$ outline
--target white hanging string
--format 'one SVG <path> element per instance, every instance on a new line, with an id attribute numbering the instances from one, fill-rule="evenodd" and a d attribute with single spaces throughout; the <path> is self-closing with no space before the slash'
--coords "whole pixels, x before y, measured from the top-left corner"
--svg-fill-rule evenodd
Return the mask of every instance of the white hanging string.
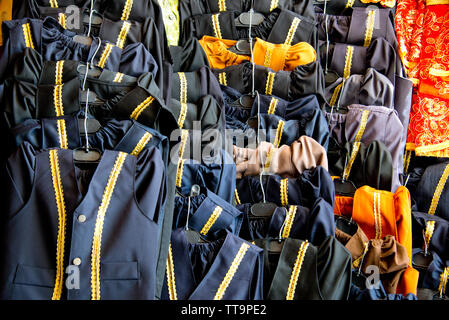
<path id="1" fill-rule="evenodd" d="M 326 46 L 325 65 L 325 74 L 329 73 L 328 72 L 328 62 L 329 44 L 328 25 L 327 6 L 327 0 L 324 0 L 324 12 L 323 12 L 325 20 L 325 24 L 326 42 Z"/>
<path id="2" fill-rule="evenodd" d="M 91 0 L 90 6 L 89 19 L 89 23 L 87 37 L 90 37 L 92 22 L 93 8 L 94 0 Z"/>

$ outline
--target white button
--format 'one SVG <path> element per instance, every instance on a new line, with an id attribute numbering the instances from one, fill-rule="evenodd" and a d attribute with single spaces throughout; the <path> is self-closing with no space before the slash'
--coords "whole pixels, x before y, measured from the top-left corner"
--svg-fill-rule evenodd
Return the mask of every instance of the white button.
<path id="1" fill-rule="evenodd" d="M 79 266 L 81 263 L 81 259 L 80 258 L 77 258 L 73 259 L 73 264 L 77 266 Z"/>
<path id="2" fill-rule="evenodd" d="M 78 216 L 78 220 L 80 223 L 84 223 L 86 220 L 86 216 L 81 214 L 81 215 Z"/>

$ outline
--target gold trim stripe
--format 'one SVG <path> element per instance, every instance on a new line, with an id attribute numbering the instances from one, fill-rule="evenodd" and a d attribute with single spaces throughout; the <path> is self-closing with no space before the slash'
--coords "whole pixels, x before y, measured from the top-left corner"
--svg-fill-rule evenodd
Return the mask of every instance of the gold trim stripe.
<path id="1" fill-rule="evenodd" d="M 356 158 L 360 148 L 360 142 L 354 142 L 353 148 L 351 153 L 350 160 L 349 160 L 347 165 L 345 168 L 342 176 L 344 180 L 348 180 L 352 167 L 353 164 Z"/>
<path id="2" fill-rule="evenodd" d="M 296 17 L 295 17 L 292 22 L 289 30 L 285 41 L 284 44 L 287 45 L 291 45 L 292 42 L 297 29 L 301 21 L 302 20 Z"/>
<path id="3" fill-rule="evenodd" d="M 147 132 L 146 132 L 139 141 L 131 153 L 131 155 L 132 155 L 137 157 L 148 143 L 151 139 L 153 137 L 151 133 Z"/>
<path id="4" fill-rule="evenodd" d="M 225 292 L 233 278 L 238 269 L 238 268 L 244 257 L 247 251 L 250 247 L 247 243 L 243 243 L 240 248 L 238 252 L 234 258 L 230 267 L 225 276 L 223 280 L 219 286 L 216 293 L 214 297 L 214 300 L 220 300 L 224 297 Z"/>
<path id="5" fill-rule="evenodd" d="M 226 0 L 218 0 L 219 9 L 220 13 L 221 11 L 225 11 L 227 10 L 226 5 Z"/>
<path id="6" fill-rule="evenodd" d="M 219 15 L 221 14 L 217 13 L 219 14 L 215 14 L 211 17 L 214 30 L 215 37 L 221 39 L 222 39 L 221 28 L 220 29 Z"/>
<path id="7" fill-rule="evenodd" d="M 428 249 L 432 237 L 434 232 L 435 226 L 435 221 L 429 221 L 426 223 L 425 236 L 425 245 L 426 251 L 427 253 L 427 247 Z"/>
<path id="8" fill-rule="evenodd" d="M 115 78 L 114 77 L 113 82 L 118 83 L 122 82 L 124 75 L 123 73 L 117 72 Z"/>
<path id="9" fill-rule="evenodd" d="M 223 210 L 220 206 L 217 206 L 214 210 L 210 217 L 207 221 L 203 227 L 200 232 L 200 234 L 205 235 L 208 233 L 213 225 L 217 220 L 221 214 Z"/>
<path id="10" fill-rule="evenodd" d="M 353 4 L 354 6 L 355 0 L 347 0 L 347 2 L 345 8 L 352 8 Z"/>
<path id="11" fill-rule="evenodd" d="M 63 286 L 64 266 L 65 231 L 66 227 L 66 211 L 64 199 L 63 184 L 62 186 L 57 149 L 54 149 L 49 151 L 49 157 L 54 191 L 56 204 L 58 212 L 58 232 L 57 239 L 56 262 L 56 275 L 55 286 L 53 291 L 52 300 L 60 300 L 61 298 Z"/>
<path id="12" fill-rule="evenodd" d="M 101 68 L 104 68 L 111 52 L 114 45 L 107 43 L 102 54 L 98 63 L 97 66 Z"/>
<path id="13" fill-rule="evenodd" d="M 58 16 L 58 21 L 61 26 L 65 29 L 66 29 L 66 15 L 63 13 L 59 13 Z"/>
<path id="14" fill-rule="evenodd" d="M 440 277 L 440 282 L 438 290 L 441 293 L 439 294 L 445 295 L 446 291 L 447 284 L 449 276 L 449 267 L 446 267 Z"/>
<path id="15" fill-rule="evenodd" d="M 131 119 L 136 120 L 138 119 L 142 112 L 152 104 L 155 99 L 155 98 L 151 96 L 147 98 L 140 104 L 134 109 L 130 116 Z"/>
<path id="16" fill-rule="evenodd" d="M 339 95 L 343 85 L 343 83 L 341 83 L 335 87 L 334 91 L 329 104 L 331 105 L 329 106 L 335 106 L 337 101 L 337 99 Z"/>
<path id="17" fill-rule="evenodd" d="M 366 21 L 366 26 L 364 42 L 364 47 L 368 47 L 371 44 L 373 32 L 374 30 L 374 26 L 376 15 L 376 11 L 378 10 L 370 10 Z"/>
<path id="18" fill-rule="evenodd" d="M 267 76 L 265 92 L 266 95 L 272 95 L 273 86 L 274 84 L 274 80 L 276 75 L 277 74 L 273 72 L 269 72 Z"/>
<path id="19" fill-rule="evenodd" d="M 189 134 L 188 130 L 182 130 L 181 135 L 181 144 L 178 155 L 179 159 L 178 162 L 176 180 L 176 184 L 177 188 L 182 186 L 182 181 L 184 164 L 185 160 L 183 158 L 185 147 L 187 143 L 189 137 L 188 133 Z"/>
<path id="20" fill-rule="evenodd" d="M 264 167 L 264 172 L 268 172 L 271 166 L 273 156 L 275 152 L 277 152 L 278 149 L 273 147 L 274 148 L 271 148 L 266 157 Z"/>
<path id="21" fill-rule="evenodd" d="M 115 186 L 127 156 L 127 154 L 123 152 L 119 152 L 112 170 L 110 173 L 108 181 L 103 194 L 102 201 L 99 207 L 97 214 L 93 239 L 91 258 L 91 300 L 100 300 L 101 296 L 100 279 L 101 244 L 103 228 L 105 216 L 109 206 Z"/>
<path id="22" fill-rule="evenodd" d="M 32 37 L 29 23 L 27 23 L 22 25 L 24 39 L 26 47 L 29 48 L 35 49 Z"/>
<path id="23" fill-rule="evenodd" d="M 278 148 L 281 142 L 281 140 L 285 123 L 283 120 L 279 120 L 277 129 L 275 138 L 273 144 L 276 148 Z"/>
<path id="24" fill-rule="evenodd" d="M 270 12 L 277 8 L 278 6 L 278 4 L 279 0 L 271 0 L 270 8 Z"/>
<path id="25" fill-rule="evenodd" d="M 63 83 L 63 74 L 64 60 L 59 60 L 61 61 L 57 61 L 56 65 L 55 74 L 55 84 L 58 85 L 62 85 Z"/>
<path id="26" fill-rule="evenodd" d="M 282 207 L 288 205 L 288 178 L 284 178 L 286 179 L 282 179 L 280 183 L 280 195 Z"/>
<path id="27" fill-rule="evenodd" d="M 225 72 L 221 72 L 220 74 L 219 72 L 219 82 L 222 86 L 223 85 L 227 86 L 227 81 L 226 74 Z"/>
<path id="28" fill-rule="evenodd" d="M 124 6 L 124 8 L 122 12 L 121 20 L 129 20 L 129 18 L 132 8 L 133 4 L 133 0 L 127 0 Z"/>
<path id="29" fill-rule="evenodd" d="M 175 279 L 174 265 L 172 249 L 171 242 L 169 245 L 169 249 L 166 266 L 167 286 L 168 287 L 169 299 L 172 300 L 178 300 L 177 295 Z"/>
<path id="30" fill-rule="evenodd" d="M 360 148 L 360 142 L 362 138 L 365 131 L 370 111 L 365 109 L 362 113 L 361 118 L 361 124 L 354 141 L 354 143 L 350 158 L 346 167 L 342 175 L 344 180 L 348 180 L 351 170 L 352 166 L 357 156 L 358 152 Z"/>
<path id="31" fill-rule="evenodd" d="M 59 7 L 58 4 L 57 0 L 49 0 L 49 5 L 50 3 L 51 8 L 57 8 Z"/>
<path id="32" fill-rule="evenodd" d="M 179 75 L 180 85 L 180 100 L 181 108 L 180 113 L 178 119 L 178 125 L 182 130 L 185 121 L 188 109 L 187 100 L 187 82 L 185 74 L 186 73 L 180 72 L 177 74 Z"/>
<path id="33" fill-rule="evenodd" d="M 68 144 L 66 127 L 66 123 L 65 119 L 60 119 L 58 120 L 57 121 L 57 126 L 59 138 L 60 148 L 63 149 L 68 149 Z"/>
<path id="34" fill-rule="evenodd" d="M 120 49 L 123 49 L 124 47 L 127 35 L 129 32 L 131 25 L 132 24 L 127 21 L 124 21 L 117 39 L 116 44 Z"/>
<path id="35" fill-rule="evenodd" d="M 364 247 L 364 250 L 361 256 L 354 260 L 353 263 L 353 268 L 357 268 L 359 267 L 361 262 L 362 262 L 363 257 L 365 256 L 368 251 L 369 247 L 369 242 L 365 242 L 363 243 Z"/>
<path id="36" fill-rule="evenodd" d="M 272 97 L 272 99 L 271 99 L 268 111 L 268 114 L 275 114 L 276 109 L 279 102 L 280 101 L 276 98 Z"/>
<path id="37" fill-rule="evenodd" d="M 351 75 L 351 71 L 352 59 L 353 57 L 354 47 L 349 45 L 347 47 L 345 58 L 345 62 L 343 78 L 346 79 Z"/>
<path id="38" fill-rule="evenodd" d="M 288 290 L 287 288 L 286 300 L 293 300 L 294 298 L 295 293 L 299 276 L 305 256 L 307 250 L 309 246 L 309 242 L 307 241 L 302 243 L 298 251 L 297 259 L 296 259 L 292 272 L 289 283 Z"/>
<path id="39" fill-rule="evenodd" d="M 271 65 L 271 61 L 274 48 L 274 44 L 270 43 L 267 43 L 266 51 L 264 61 L 264 66 L 266 67 L 270 67 Z"/>
<path id="40" fill-rule="evenodd" d="M 410 150 L 405 150 L 404 163 L 404 172 L 407 173 L 408 173 L 409 166 L 410 164 L 412 151 Z"/>
<path id="41" fill-rule="evenodd" d="M 235 201 L 237 205 L 241 205 L 241 201 L 239 197 L 239 195 L 236 187 L 234 192 L 235 196 Z"/>
<path id="42" fill-rule="evenodd" d="M 434 215 L 436 211 L 439 201 L 445 185 L 448 179 L 449 173 L 449 163 L 445 168 L 439 181 L 435 190 L 434 194 L 432 198 L 431 204 L 429 208 L 428 214 Z"/>
<path id="43" fill-rule="evenodd" d="M 284 238 L 288 238 L 290 234 L 292 226 L 293 226 L 294 219 L 296 215 L 298 206 L 293 205 L 291 206 L 290 207 L 288 213 L 285 219 L 285 225 L 282 233 L 282 237 Z"/>
<path id="44" fill-rule="evenodd" d="M 426 0 L 426 4 L 427 6 L 432 5 L 445 5 L 449 4 L 449 0 Z"/>
<path id="45" fill-rule="evenodd" d="M 380 202 L 381 198 L 381 194 L 377 192 L 374 192 L 373 198 L 374 196 L 373 202 L 374 218 L 376 233 L 375 239 L 381 239 L 382 234 L 382 230 L 381 211 L 381 207 Z"/>

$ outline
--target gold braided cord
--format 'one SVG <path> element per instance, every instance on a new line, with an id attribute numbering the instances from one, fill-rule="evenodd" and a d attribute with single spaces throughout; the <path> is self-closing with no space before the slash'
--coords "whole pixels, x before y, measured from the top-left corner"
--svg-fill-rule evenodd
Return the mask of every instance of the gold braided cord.
<path id="1" fill-rule="evenodd" d="M 266 95 L 272 95 L 273 86 L 274 84 L 274 80 L 276 75 L 277 74 L 273 72 L 269 72 L 267 76 L 265 92 Z"/>
<path id="2" fill-rule="evenodd" d="M 117 72 L 115 78 L 114 76 L 113 82 L 118 83 L 122 82 L 124 75 L 123 73 Z"/>
<path id="3" fill-rule="evenodd" d="M 139 141 L 131 153 L 131 155 L 132 155 L 137 157 L 148 143 L 151 139 L 153 137 L 151 133 L 147 132 L 146 132 Z"/>
<path id="4" fill-rule="evenodd" d="M 361 120 L 361 124 L 356 136 L 355 139 L 356 142 L 360 142 L 362 138 L 365 131 L 368 119 L 370 112 L 369 110 L 364 110 L 362 113 Z"/>
<path id="5" fill-rule="evenodd" d="M 27 24 L 23 24 L 22 27 L 24 39 L 25 44 L 27 48 L 31 48 L 34 49 L 34 45 L 32 39 L 30 28 L 30 26 L 28 22 Z"/>
<path id="6" fill-rule="evenodd" d="M 126 38 L 129 32 L 131 25 L 131 23 L 127 21 L 124 21 L 122 25 L 121 29 L 116 42 L 116 46 L 120 48 L 121 49 L 123 49 L 125 44 Z"/>
<path id="7" fill-rule="evenodd" d="M 278 4 L 279 0 L 271 0 L 270 8 L 270 12 L 277 8 L 278 6 Z"/>
<path id="8" fill-rule="evenodd" d="M 49 5 L 50 3 L 51 8 L 57 8 L 59 7 L 58 4 L 57 0 L 49 0 Z"/>
<path id="9" fill-rule="evenodd" d="M 178 161 L 177 172 L 176 181 L 176 185 L 177 187 L 181 187 L 182 185 L 182 180 L 184 164 L 185 160 L 183 159 L 179 159 Z"/>
<path id="10" fill-rule="evenodd" d="M 225 72 L 221 72 L 220 74 L 219 72 L 219 82 L 222 86 L 223 85 L 227 86 L 227 81 L 226 74 Z"/>
<path id="11" fill-rule="evenodd" d="M 223 210 L 220 206 L 217 206 L 203 227 L 200 232 L 200 234 L 205 235 L 209 232 L 214 223 L 217 221 Z"/>
<path id="12" fill-rule="evenodd" d="M 109 206 L 116 183 L 127 156 L 125 152 L 120 152 L 117 157 L 106 186 L 103 195 L 97 214 L 92 245 L 91 262 L 91 300 L 101 300 L 100 275 L 101 245 L 102 234 L 105 216 Z"/>
<path id="13" fill-rule="evenodd" d="M 350 8 L 354 5 L 355 1 L 356 0 L 347 0 L 346 7 L 345 5 L 346 10 L 348 8 Z"/>
<path id="14" fill-rule="evenodd" d="M 61 61 L 57 61 L 56 65 L 55 76 L 55 84 L 58 85 L 62 85 L 63 83 L 63 72 L 64 60 L 59 60 Z"/>
<path id="15" fill-rule="evenodd" d="M 285 123 L 283 120 L 279 120 L 277 129 L 275 138 L 273 144 L 276 148 L 278 148 L 281 142 L 281 140 Z"/>
<path id="16" fill-rule="evenodd" d="M 185 160 L 183 158 L 185 150 L 186 145 L 188 140 L 188 130 L 182 130 L 181 135 L 181 143 L 178 155 L 179 159 L 178 162 L 176 180 L 176 185 L 177 187 L 181 187 L 182 183 L 183 172 L 184 164 Z"/>
<path id="17" fill-rule="evenodd" d="M 224 297 L 225 292 L 233 278 L 238 269 L 238 268 L 244 257 L 247 251 L 250 247 L 247 243 L 243 243 L 240 248 L 238 252 L 234 258 L 229 269 L 228 270 L 223 280 L 219 286 L 217 291 L 214 297 L 214 300 L 220 300 Z"/>
<path id="18" fill-rule="evenodd" d="M 169 299 L 172 300 L 178 300 L 177 295 L 175 278 L 174 265 L 172 249 L 171 242 L 169 245 L 169 249 L 166 266 L 167 286 L 168 287 Z"/>
<path id="19" fill-rule="evenodd" d="M 58 119 L 57 121 L 57 125 L 59 140 L 61 150 L 62 149 L 68 149 L 68 143 L 67 136 L 66 123 L 65 119 Z"/>
<path id="20" fill-rule="evenodd" d="M 299 25 L 301 21 L 302 20 L 296 17 L 295 17 L 292 22 L 289 30 L 285 41 L 284 44 L 289 45 L 291 45 L 293 40 L 293 38 Z"/>
<path id="21" fill-rule="evenodd" d="M 218 0 L 219 7 L 219 11 L 226 11 L 227 7 L 226 9 L 226 0 Z"/>
<path id="22" fill-rule="evenodd" d="M 377 192 L 374 192 L 373 197 L 374 197 L 373 202 L 374 219 L 376 232 L 375 239 L 381 239 L 382 234 L 382 230 L 381 211 L 381 207 L 380 202 L 381 198 L 381 194 Z"/>
<path id="23" fill-rule="evenodd" d="M 66 15 L 63 13 L 59 13 L 58 16 L 58 21 L 61 26 L 65 29 L 66 29 Z"/>
<path id="24" fill-rule="evenodd" d="M 364 47 L 368 47 L 371 44 L 373 32 L 374 30 L 374 26 L 376 14 L 376 10 L 370 10 L 367 17 L 365 34 L 364 43 Z"/>
<path id="25" fill-rule="evenodd" d="M 342 176 L 344 180 L 348 180 L 352 167 L 353 164 L 356 158 L 360 148 L 360 142 L 354 142 L 350 158 L 346 167 L 345 168 Z"/>
<path id="26" fill-rule="evenodd" d="M 57 150 L 54 149 L 49 151 L 49 156 L 52 178 L 55 197 L 56 205 L 58 212 L 58 234 L 57 239 L 56 262 L 56 275 L 55 286 L 53 291 L 52 300 L 60 300 L 61 298 L 63 286 L 64 262 L 65 235 L 66 223 L 66 211 L 64 197 L 63 186 L 61 180 L 58 155 Z"/>
<path id="27" fill-rule="evenodd" d="M 297 206 L 293 205 L 291 206 L 290 207 L 288 213 L 285 219 L 285 225 L 282 233 L 282 237 L 284 238 L 288 238 L 290 234 L 292 226 L 293 226 L 294 219 L 296 215 L 297 211 Z"/>
<path id="28" fill-rule="evenodd" d="M 272 97 L 272 99 L 271 99 L 268 111 L 268 114 L 275 114 L 276 109 L 279 102 L 280 101 L 276 98 Z"/>
<path id="29" fill-rule="evenodd" d="M 237 205 L 241 205 L 241 201 L 239 197 L 239 195 L 237 189 L 237 187 L 234 192 L 235 196 L 235 201 Z"/>
<path id="30" fill-rule="evenodd" d="M 152 104 L 155 99 L 151 96 L 147 98 L 134 109 L 130 116 L 131 119 L 136 120 L 138 119 L 142 112 Z"/>
<path id="31" fill-rule="evenodd" d="M 288 205 L 288 178 L 284 178 L 286 179 L 282 179 L 280 183 L 280 195 L 282 207 Z"/>
<path id="32" fill-rule="evenodd" d="M 132 8 L 133 4 L 133 0 L 127 0 L 124 6 L 124 8 L 122 12 L 121 20 L 129 20 L 129 18 Z"/>
<path id="33" fill-rule="evenodd" d="M 411 150 L 407 150 L 405 151 L 404 160 L 404 172 L 407 173 L 408 171 L 411 159 L 412 150 L 411 152 Z"/>
<path id="34" fill-rule="evenodd" d="M 104 68 L 111 52 L 114 45 L 107 43 L 102 54 L 98 63 L 97 66 L 101 68 Z"/>
<path id="35" fill-rule="evenodd" d="M 435 190 L 428 213 L 432 215 L 434 215 L 436 211 L 440 198 L 449 175 L 449 163 L 445 168 Z"/>
<path id="36" fill-rule="evenodd" d="M 363 257 L 365 256 L 368 251 L 369 247 L 369 242 L 365 242 L 363 243 L 364 247 L 364 250 L 361 256 L 354 260 L 353 264 L 353 268 L 357 268 L 359 267 L 361 262 L 362 262 Z"/>
<path id="37" fill-rule="evenodd" d="M 429 221 L 426 223 L 425 236 L 425 244 L 426 252 L 429 245 L 434 232 L 435 226 L 435 221 Z"/>
<path id="38" fill-rule="evenodd" d="M 219 19 L 219 15 L 221 14 L 217 13 L 219 14 L 215 14 L 211 17 L 214 30 L 214 34 L 216 38 L 222 39 L 220 24 Z"/>
<path id="39" fill-rule="evenodd" d="M 446 291 L 447 284 L 449 276 L 449 267 L 446 267 L 440 277 L 440 281 L 438 291 L 439 291 L 441 295 L 445 295 Z"/>
<path id="40" fill-rule="evenodd" d="M 270 43 L 267 44 L 267 46 L 264 61 L 264 66 L 266 67 L 270 67 L 271 65 L 271 61 L 274 48 L 274 44 Z"/>
<path id="41" fill-rule="evenodd" d="M 181 108 L 180 113 L 178 119 L 178 125 L 182 130 L 185 121 L 188 109 L 187 100 L 187 82 L 185 74 L 186 73 L 180 72 L 177 74 L 179 75 L 180 83 L 180 100 Z"/>
<path id="42" fill-rule="evenodd" d="M 299 276 L 305 256 L 307 250 L 309 246 L 309 242 L 307 241 L 302 243 L 298 251 L 297 259 L 296 259 L 292 272 L 289 283 L 288 290 L 287 288 L 286 300 L 293 300 L 294 298 L 295 293 Z"/>
<path id="43" fill-rule="evenodd" d="M 339 95 L 342 88 L 343 83 L 341 83 L 335 87 L 334 91 L 329 104 L 331 105 L 329 106 L 335 106 L 337 101 L 337 99 Z"/>
<path id="44" fill-rule="evenodd" d="M 345 63 L 343 77 L 344 79 L 348 79 L 351 73 L 352 59 L 353 57 L 354 47 L 349 45 L 347 47 L 345 58 Z"/>

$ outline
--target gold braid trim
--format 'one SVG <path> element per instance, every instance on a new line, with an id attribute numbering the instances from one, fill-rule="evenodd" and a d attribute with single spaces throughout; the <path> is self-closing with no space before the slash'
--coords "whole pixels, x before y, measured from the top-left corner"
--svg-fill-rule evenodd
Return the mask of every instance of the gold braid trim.
<path id="1" fill-rule="evenodd" d="M 287 288 L 286 300 L 293 300 L 294 298 L 295 293 L 299 276 L 305 256 L 307 250 L 309 246 L 309 242 L 307 241 L 302 243 L 298 251 L 297 259 L 296 259 L 292 272 L 289 283 L 288 290 Z"/>
<path id="2" fill-rule="evenodd" d="M 175 279 L 174 265 L 171 242 L 169 245 L 169 249 L 166 266 L 167 286 L 168 287 L 169 299 L 172 300 L 178 300 L 177 295 Z"/>
<path id="3" fill-rule="evenodd" d="M 284 178 L 286 179 L 282 179 L 280 183 L 280 193 L 282 207 L 288 205 L 288 178 Z"/>
<path id="4" fill-rule="evenodd" d="M 133 0 L 127 0 L 124 6 L 124 8 L 122 12 L 121 20 L 129 20 L 129 18 L 132 8 L 133 4 Z"/>
<path id="5" fill-rule="evenodd" d="M 288 213 L 285 219 L 285 225 L 282 233 L 282 237 L 284 238 L 288 238 L 290 234 L 292 226 L 293 226 L 294 219 L 296 215 L 297 211 L 297 206 L 293 205 L 291 206 L 290 207 Z"/>
<path id="6" fill-rule="evenodd" d="M 208 233 L 213 225 L 217 220 L 221 214 L 223 210 L 220 206 L 217 206 L 214 210 L 210 217 L 207 221 L 203 227 L 200 232 L 200 234 L 205 235 Z"/>
<path id="7" fill-rule="evenodd" d="M 131 119 L 136 120 L 138 119 L 142 112 L 152 104 L 155 99 L 151 96 L 147 98 L 140 104 L 134 109 L 130 116 Z"/>
<path id="8" fill-rule="evenodd" d="M 129 32 L 131 25 L 132 24 L 127 21 L 124 21 L 117 39 L 116 44 L 120 49 L 123 49 L 124 47 L 127 35 Z"/>
<path id="9" fill-rule="evenodd" d="M 449 163 L 445 168 L 436 188 L 434 193 L 428 213 L 432 215 L 434 215 L 436 211 L 441 195 L 448 178 L 449 174 Z"/>
<path id="10" fill-rule="evenodd" d="M 131 153 L 131 155 L 132 155 L 137 157 L 148 143 L 151 139 L 153 137 L 151 133 L 147 132 L 146 132 L 139 141 Z"/>

